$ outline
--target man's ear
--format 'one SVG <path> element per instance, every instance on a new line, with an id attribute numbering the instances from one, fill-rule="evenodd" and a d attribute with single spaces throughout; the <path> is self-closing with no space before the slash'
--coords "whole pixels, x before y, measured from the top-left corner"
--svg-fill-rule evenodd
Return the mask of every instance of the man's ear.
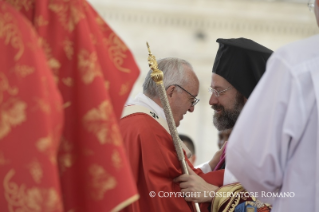
<path id="1" fill-rule="evenodd" d="M 176 86 L 172 85 L 171 86 L 170 85 L 166 91 L 167 97 L 172 97 L 173 94 Z"/>

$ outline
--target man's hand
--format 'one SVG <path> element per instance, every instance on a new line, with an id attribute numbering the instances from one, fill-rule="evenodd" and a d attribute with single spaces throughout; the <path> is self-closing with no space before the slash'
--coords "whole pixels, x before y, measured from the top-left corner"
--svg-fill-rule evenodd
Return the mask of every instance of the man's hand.
<path id="1" fill-rule="evenodd" d="M 189 192 L 189 194 L 194 194 L 192 195 L 188 195 L 188 197 L 184 197 L 186 201 L 201 202 L 209 202 L 213 199 L 212 198 L 209 194 L 211 191 L 215 191 L 219 188 L 216 186 L 212 185 L 208 183 L 196 174 L 192 169 L 188 167 L 189 173 L 189 175 L 184 174 L 178 177 L 173 180 L 175 182 L 179 182 L 180 184 L 181 192 Z"/>

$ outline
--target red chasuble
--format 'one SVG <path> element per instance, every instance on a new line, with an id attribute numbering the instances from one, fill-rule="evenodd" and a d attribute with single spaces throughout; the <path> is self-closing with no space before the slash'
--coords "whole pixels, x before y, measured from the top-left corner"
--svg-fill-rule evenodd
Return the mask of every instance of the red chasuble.
<path id="1" fill-rule="evenodd" d="M 178 183 L 174 183 L 172 180 L 182 174 L 181 167 L 176 154 L 171 135 L 155 120 L 149 115 L 141 113 L 135 113 L 120 120 L 120 129 L 122 133 L 127 153 L 129 157 L 135 180 L 140 195 L 140 199 L 127 207 L 122 211 L 129 212 L 145 211 L 162 212 L 193 211 L 191 204 L 185 201 L 183 197 L 177 195 L 181 190 Z M 205 179 L 209 183 L 218 186 L 222 186 L 223 182 L 223 176 L 224 170 L 217 171 L 207 174 L 203 174 L 200 169 L 195 169 L 187 159 L 188 165 L 199 175 Z M 208 209 L 208 204 L 202 207 L 202 212 Z M 168 192 L 175 192 L 173 195 Z"/>
<path id="2" fill-rule="evenodd" d="M 63 212 L 63 207 L 59 181 L 59 177 L 56 159 L 58 147 L 63 126 L 63 114 L 62 99 L 54 82 L 53 77 L 46 60 L 44 52 L 38 43 L 38 38 L 30 23 L 26 19 L 7 3 L 0 1 L 0 124 L 0 212 L 15 212 L 20 211 L 31 212 Z"/>
<path id="3" fill-rule="evenodd" d="M 31 22 L 39 35 L 39 40 L 45 52 L 50 67 L 63 99 L 65 120 L 58 157 L 58 161 L 65 212 L 78 212 L 85 211 L 94 212 L 118 210 L 138 198 L 136 187 L 124 150 L 118 123 L 124 104 L 139 73 L 138 68 L 131 53 L 128 48 L 86 1 L 82 0 L 27 0 L 21 1 L 7 0 Z"/>

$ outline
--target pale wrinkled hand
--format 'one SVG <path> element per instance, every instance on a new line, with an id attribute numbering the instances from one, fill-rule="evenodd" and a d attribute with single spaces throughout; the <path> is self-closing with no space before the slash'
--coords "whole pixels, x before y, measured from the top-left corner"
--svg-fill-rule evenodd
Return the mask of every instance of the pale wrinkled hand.
<path id="1" fill-rule="evenodd" d="M 214 156 L 209 162 L 209 164 L 212 170 L 214 170 L 220 160 L 220 158 L 225 148 L 225 144 L 227 143 L 227 141 L 225 142 L 224 143 L 221 149 L 216 152 Z"/>
<path id="2" fill-rule="evenodd" d="M 209 195 L 210 192 L 215 191 L 220 187 L 218 187 L 208 183 L 194 172 L 191 168 L 188 167 L 189 173 L 189 175 L 184 174 L 178 177 L 173 180 L 174 182 L 179 183 L 181 190 L 182 194 L 184 191 L 185 200 L 187 201 L 200 202 L 198 203 L 205 202 L 210 202 L 212 199 L 211 195 Z"/>

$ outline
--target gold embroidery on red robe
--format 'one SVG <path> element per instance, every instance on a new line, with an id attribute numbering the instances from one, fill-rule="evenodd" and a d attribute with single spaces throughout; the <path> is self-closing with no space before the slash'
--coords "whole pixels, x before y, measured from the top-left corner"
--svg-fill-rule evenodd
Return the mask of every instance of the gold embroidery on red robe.
<path id="1" fill-rule="evenodd" d="M 116 34 L 112 32 L 109 36 L 108 39 L 104 39 L 104 43 L 108 48 L 108 50 L 109 56 L 116 68 L 120 71 L 126 73 L 130 73 L 131 71 L 130 69 L 123 67 L 122 66 L 124 62 L 124 59 L 128 56 L 124 53 L 129 49 L 127 47 L 120 39 Z"/>
<path id="2" fill-rule="evenodd" d="M 36 110 L 39 109 L 43 112 L 47 114 L 50 114 L 51 112 L 51 103 L 47 101 L 49 100 L 47 100 L 38 98 L 34 98 L 34 100 L 36 103 L 36 105 L 34 109 Z"/>
<path id="3" fill-rule="evenodd" d="M 17 53 L 14 56 L 14 60 L 16 61 L 20 59 L 24 51 L 24 44 L 21 37 L 21 33 L 19 30 L 18 26 L 14 22 L 14 18 L 11 14 L 3 12 L 0 12 L 0 39 L 4 39 L 4 43 L 7 45 L 9 44 L 15 49 L 17 49 Z"/>
<path id="4" fill-rule="evenodd" d="M 43 171 L 41 167 L 41 164 L 36 160 L 33 161 L 27 165 L 28 168 L 31 175 L 33 179 L 36 183 L 41 183 L 41 180 L 43 176 Z"/>
<path id="5" fill-rule="evenodd" d="M 114 150 L 112 154 L 112 162 L 114 167 L 118 169 L 122 167 L 122 162 L 119 152 L 116 150 Z"/>
<path id="6" fill-rule="evenodd" d="M 34 73 L 35 69 L 36 68 L 26 65 L 20 65 L 16 64 L 13 69 L 14 73 L 19 77 L 22 77 L 23 78 L 33 73 Z"/>
<path id="7" fill-rule="evenodd" d="M 49 21 L 44 19 L 44 17 L 40 15 L 41 16 L 36 17 L 35 20 L 35 24 L 34 22 L 35 27 L 47 26 L 49 23 Z"/>
<path id="8" fill-rule="evenodd" d="M 49 159 L 52 164 L 56 164 L 57 158 L 56 160 L 56 155 L 55 148 L 53 148 L 56 138 L 55 140 L 56 135 L 54 138 L 51 133 L 46 137 L 40 138 L 35 144 L 38 151 L 45 154 L 49 157 Z M 56 132 L 58 132 L 61 128 L 61 126 L 57 126 L 56 128 Z"/>
<path id="9" fill-rule="evenodd" d="M 95 200 L 99 200 L 103 199 L 104 195 L 105 192 L 116 187 L 117 183 L 116 179 L 112 176 L 107 173 L 102 166 L 95 164 L 94 164 L 89 167 L 89 174 L 90 178 L 89 187 L 90 196 Z"/>
<path id="10" fill-rule="evenodd" d="M 34 6 L 34 2 L 36 1 L 32 0 L 7 0 L 5 1 L 9 3 L 14 7 L 16 8 L 14 9 L 21 10 L 23 8 L 27 11 L 33 8 Z"/>
<path id="11" fill-rule="evenodd" d="M 100 64 L 99 64 L 96 52 L 89 53 L 89 52 L 85 50 L 81 50 L 78 56 L 78 67 L 82 77 L 82 81 L 86 84 L 89 84 L 93 82 L 94 78 L 99 76 L 101 77 L 103 76 L 101 70 Z"/>
<path id="12" fill-rule="evenodd" d="M 56 13 L 57 13 L 59 20 L 64 28 L 70 32 L 72 32 L 81 19 L 85 18 L 85 14 L 83 12 L 81 8 L 83 5 L 83 1 L 81 0 L 74 0 L 71 2 L 68 0 L 51 0 L 49 4 L 49 9 Z"/>
<path id="13" fill-rule="evenodd" d="M 1 139 L 7 135 L 12 129 L 12 128 L 17 126 L 23 122 L 26 121 L 26 110 L 27 104 L 24 102 L 18 99 L 14 98 L 10 98 L 9 100 L 3 103 L 1 103 L 0 112 L 0 139 Z"/>
<path id="14" fill-rule="evenodd" d="M 89 111 L 84 115 L 83 120 L 83 124 L 84 126 L 87 130 L 95 135 L 100 143 L 100 144 L 111 143 L 112 141 L 112 137 L 113 132 L 108 132 L 108 129 L 110 129 L 109 123 L 110 116 L 113 111 L 112 110 L 112 106 L 109 101 L 104 101 L 97 107 L 99 108 L 94 108 Z M 110 133 L 111 135 L 107 134 Z"/>
<path id="15" fill-rule="evenodd" d="M 99 27 L 101 31 L 105 31 L 103 32 L 110 30 L 110 29 L 105 23 L 103 19 L 99 16 L 98 15 L 95 19 L 95 20 Z"/>
<path id="16" fill-rule="evenodd" d="M 124 95 L 128 93 L 130 89 L 130 83 L 124 83 L 126 84 L 122 84 L 120 90 L 119 94 L 120 96 Z"/>
<path id="17" fill-rule="evenodd" d="M 60 172 L 62 175 L 68 168 L 72 167 L 76 160 L 76 157 L 73 151 L 74 151 L 74 145 L 63 137 L 62 137 L 59 151 L 58 160 Z"/>
<path id="18" fill-rule="evenodd" d="M 10 160 L 6 159 L 3 153 L 1 151 L 0 153 L 0 166 L 9 164 L 10 162 Z"/>
<path id="19" fill-rule="evenodd" d="M 42 46 L 43 49 L 46 55 L 48 62 L 49 66 L 53 72 L 55 81 L 57 84 L 59 81 L 59 70 L 61 66 L 60 62 L 55 58 L 54 58 L 52 54 L 52 50 L 49 43 L 43 38 L 39 38 L 40 46 Z"/>
<path id="20" fill-rule="evenodd" d="M 74 85 L 74 80 L 70 77 L 66 77 L 68 78 L 63 78 L 62 81 L 66 86 L 71 87 Z"/>
<path id="21" fill-rule="evenodd" d="M 71 60 L 73 58 L 74 52 L 74 42 L 68 39 L 65 39 L 63 42 L 63 49 L 68 59 Z"/>
<path id="22" fill-rule="evenodd" d="M 45 188 L 35 187 L 27 188 L 25 184 L 19 185 L 11 179 L 15 176 L 15 170 L 11 169 L 5 176 L 3 184 L 5 192 L 4 194 L 8 204 L 8 208 L 10 212 L 40 212 L 44 211 L 49 212 L 62 211 L 62 204 L 57 191 L 52 188 Z"/>
<path id="23" fill-rule="evenodd" d="M 109 90 L 110 84 L 110 82 L 109 81 L 105 81 L 104 84 L 105 88 L 108 90 Z"/>

